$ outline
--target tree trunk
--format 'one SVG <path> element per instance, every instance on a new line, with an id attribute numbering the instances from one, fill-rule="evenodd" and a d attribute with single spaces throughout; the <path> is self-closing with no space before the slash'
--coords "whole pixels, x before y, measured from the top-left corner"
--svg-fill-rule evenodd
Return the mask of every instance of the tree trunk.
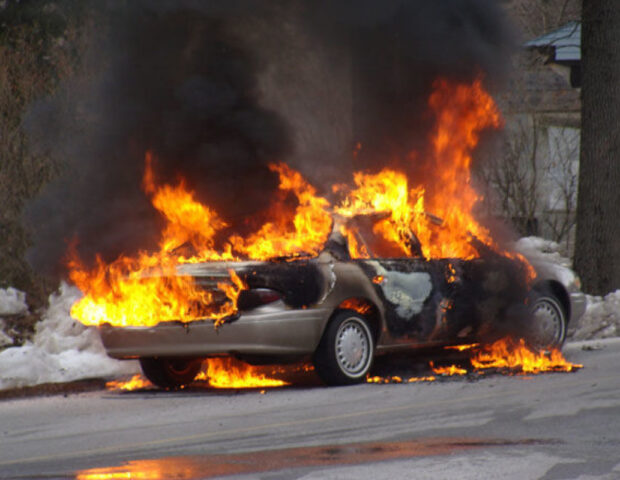
<path id="1" fill-rule="evenodd" d="M 575 251 L 575 267 L 582 280 L 584 292 L 601 295 L 620 288 L 620 0 L 582 0 L 582 120 L 576 244 Z"/>

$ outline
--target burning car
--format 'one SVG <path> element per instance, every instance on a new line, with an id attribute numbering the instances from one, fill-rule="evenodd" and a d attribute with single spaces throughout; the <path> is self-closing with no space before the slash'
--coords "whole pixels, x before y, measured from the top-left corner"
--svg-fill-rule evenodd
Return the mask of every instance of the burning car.
<path id="1" fill-rule="evenodd" d="M 349 384 L 364 381 L 376 355 L 412 348 L 476 342 L 520 331 L 531 344 L 544 349 L 561 348 L 570 320 L 580 316 L 584 307 L 583 295 L 572 285 L 564 285 L 556 278 L 539 278 L 530 288 L 526 283 L 525 263 L 498 255 L 464 261 L 460 259 L 388 258 L 353 259 L 349 253 L 346 239 L 336 230 L 330 237 L 323 251 L 315 258 L 283 258 L 269 261 L 205 262 L 178 266 L 176 275 L 192 277 L 198 285 L 216 294 L 218 286 L 233 274 L 246 286 L 238 296 L 237 313 L 226 318 L 216 330 L 209 319 L 193 323 L 169 322 L 149 327 L 114 327 L 104 324 L 98 328 L 108 354 L 116 359 L 139 358 L 144 374 L 156 385 L 169 388 L 191 383 L 198 372 L 202 359 L 213 356 L 233 356 L 251 364 L 284 363 L 311 358 L 318 376 L 328 385 Z M 227 298 L 220 294 L 219 302 Z"/>
<path id="2" fill-rule="evenodd" d="M 143 188 L 165 220 L 158 251 L 120 257 L 107 265 L 101 258 L 90 268 L 74 257 L 69 266 L 71 279 L 85 295 L 72 306 L 71 315 L 82 323 L 98 327 L 108 355 L 121 359 L 138 358 L 145 374 L 154 384 L 169 388 L 189 384 L 198 373 L 202 358 L 231 356 L 252 364 L 272 364 L 311 358 L 319 376 L 329 385 L 363 382 L 376 355 L 424 346 L 454 345 L 475 341 L 489 342 L 504 336 L 520 337 L 539 350 L 559 349 L 564 341 L 569 322 L 582 314 L 585 300 L 575 284 L 541 262 L 529 262 L 524 256 L 500 246 L 472 213 L 480 198 L 470 182 L 471 151 L 475 148 L 480 130 L 500 125 L 500 114 L 479 80 L 470 85 L 440 81 L 428 102 L 438 121 L 429 142 L 434 174 L 417 183 L 402 169 L 385 167 L 378 172 L 358 171 L 353 174 L 354 186 L 332 185 L 332 199 L 322 196 L 302 175 L 285 164 L 272 164 L 269 168 L 280 177 L 279 193 L 269 213 L 273 216 L 252 234 L 242 236 L 226 230 L 229 225 L 207 206 L 197 201 L 181 179 L 177 185 L 158 182 L 152 153 L 147 152 Z"/>

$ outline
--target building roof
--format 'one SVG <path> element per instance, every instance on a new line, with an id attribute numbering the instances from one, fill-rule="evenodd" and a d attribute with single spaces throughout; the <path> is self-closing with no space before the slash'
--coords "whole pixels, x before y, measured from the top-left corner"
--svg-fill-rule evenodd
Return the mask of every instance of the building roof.
<path id="1" fill-rule="evenodd" d="M 581 61 L 581 22 L 573 21 L 550 33 L 527 42 L 525 46 L 529 48 L 536 48 L 551 52 L 550 62 L 563 63 L 573 64 Z"/>

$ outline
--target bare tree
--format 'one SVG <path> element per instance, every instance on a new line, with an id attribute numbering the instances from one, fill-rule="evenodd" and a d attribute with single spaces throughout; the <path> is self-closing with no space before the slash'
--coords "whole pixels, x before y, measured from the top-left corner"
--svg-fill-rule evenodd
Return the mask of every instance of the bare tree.
<path id="1" fill-rule="evenodd" d="M 533 38 L 539 36 L 557 28 L 570 21 L 579 19 L 581 11 L 581 4 L 579 0 L 508 0 L 506 3 L 507 10 L 516 21 L 524 36 L 528 38 Z"/>
<path id="2" fill-rule="evenodd" d="M 534 234 L 536 229 L 536 214 L 539 209 L 539 134 L 539 126 L 536 117 L 531 115 L 520 116 L 504 134 L 501 154 L 485 164 L 479 174 L 484 184 L 492 188 L 489 197 L 495 200 L 492 210 L 511 221 L 519 233 L 523 235 Z"/>
<path id="3" fill-rule="evenodd" d="M 545 169 L 549 189 L 545 214 L 543 220 L 551 238 L 557 242 L 563 242 L 566 252 L 572 252 L 571 245 L 574 239 L 573 232 L 576 222 L 577 189 L 578 183 L 578 162 L 579 138 L 574 129 L 566 128 L 559 128 L 557 134 L 550 138 L 550 151 L 548 168 Z"/>
<path id="4" fill-rule="evenodd" d="M 478 175 L 483 184 L 487 186 L 487 206 L 494 215 L 498 215 L 510 221 L 520 235 L 541 235 L 563 244 L 568 253 L 573 242 L 577 191 L 578 148 L 579 144 L 577 130 L 569 128 L 546 126 L 538 115 L 531 114 L 510 117 L 503 139 L 501 154 L 483 165 Z"/>

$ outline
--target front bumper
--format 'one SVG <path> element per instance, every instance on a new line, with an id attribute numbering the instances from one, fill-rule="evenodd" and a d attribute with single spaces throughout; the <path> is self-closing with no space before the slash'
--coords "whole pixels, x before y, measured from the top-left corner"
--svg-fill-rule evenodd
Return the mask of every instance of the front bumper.
<path id="1" fill-rule="evenodd" d="M 184 324 L 180 322 L 165 322 L 153 327 L 113 327 L 107 324 L 99 327 L 100 336 L 109 356 L 120 359 L 142 357 L 167 356 L 192 356 L 201 357 L 222 354 L 271 355 L 306 355 L 315 351 L 330 313 L 324 309 L 308 309 L 298 310 L 288 309 L 283 304 L 260 307 L 249 313 L 243 313 L 236 321 L 225 323 L 216 330 L 212 321 L 197 321 Z"/>

